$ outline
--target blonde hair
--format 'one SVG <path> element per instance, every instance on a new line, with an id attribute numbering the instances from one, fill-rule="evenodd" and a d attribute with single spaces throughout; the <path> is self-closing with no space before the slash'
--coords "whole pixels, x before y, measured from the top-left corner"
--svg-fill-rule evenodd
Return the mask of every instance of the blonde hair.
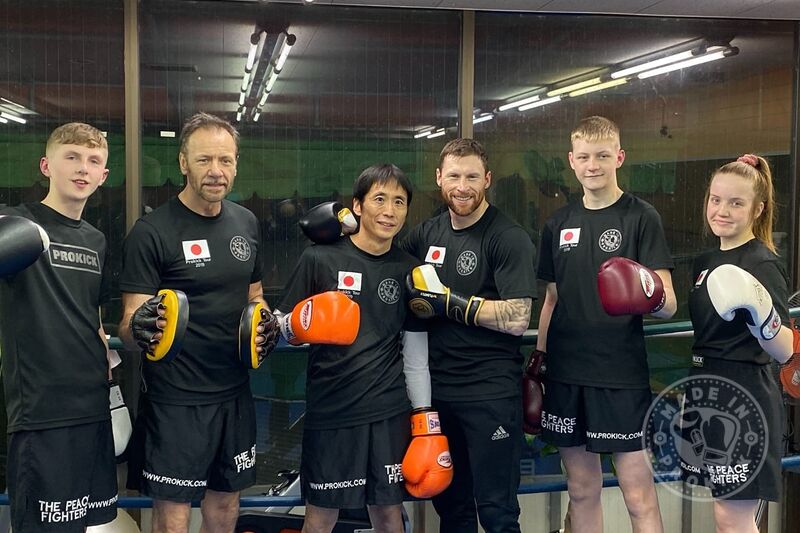
<path id="1" fill-rule="evenodd" d="M 46 153 L 50 152 L 53 147 L 58 144 L 63 145 L 70 144 L 89 147 L 87 148 L 100 148 L 108 151 L 108 145 L 106 140 L 100 130 L 88 124 L 77 122 L 72 122 L 60 126 L 53 131 L 49 137 L 46 146 Z"/>
<path id="2" fill-rule="evenodd" d="M 752 154 L 745 154 L 737 159 L 722 166 L 713 173 L 705 194 L 704 206 L 708 205 L 711 183 L 718 174 L 734 174 L 747 180 L 752 184 L 755 195 L 755 199 L 751 213 L 751 219 L 754 236 L 773 252 L 777 254 L 772 234 L 773 225 L 776 218 L 775 193 L 771 171 L 768 163 L 763 157 Z M 763 209 L 761 215 L 756 218 L 756 214 L 759 202 L 763 202 Z M 706 230 L 710 230 L 708 220 L 704 217 Z"/>
<path id="3" fill-rule="evenodd" d="M 600 141 L 609 140 L 615 141 L 618 147 L 620 144 L 620 131 L 618 126 L 611 120 L 600 116 L 591 116 L 581 120 L 577 126 L 571 133 L 571 142 L 573 143 L 577 140 L 581 140 L 592 143 Z"/>

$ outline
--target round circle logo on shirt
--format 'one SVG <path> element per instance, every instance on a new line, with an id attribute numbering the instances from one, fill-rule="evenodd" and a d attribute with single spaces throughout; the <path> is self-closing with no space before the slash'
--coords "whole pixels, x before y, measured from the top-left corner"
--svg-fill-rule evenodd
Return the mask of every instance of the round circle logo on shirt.
<path id="1" fill-rule="evenodd" d="M 234 236 L 231 240 L 229 245 L 232 255 L 239 261 L 245 262 L 249 260 L 251 256 L 251 248 L 249 242 L 244 237 L 238 236 Z"/>
<path id="2" fill-rule="evenodd" d="M 616 229 L 608 229 L 602 233 L 598 241 L 599 248 L 605 252 L 614 252 L 620 248 L 622 241 L 622 235 L 620 231 Z"/>
<path id="3" fill-rule="evenodd" d="M 459 255 L 456 262 L 456 269 L 459 275 L 466 276 L 474 272 L 477 265 L 477 256 L 472 250 L 466 250 Z"/>
<path id="4" fill-rule="evenodd" d="M 673 481 L 683 479 L 686 483 L 666 483 L 662 485 L 681 496 L 697 501 L 711 501 L 713 495 L 707 490 L 695 490 L 696 486 L 714 490 L 714 497 L 729 497 L 743 490 L 762 468 L 769 448 L 769 436 L 762 407 L 750 392 L 732 380 L 718 376 L 705 374 L 684 378 L 666 387 L 650 406 L 645 421 L 643 436 L 645 448 L 649 453 L 655 476 L 662 481 Z"/>
<path id="5" fill-rule="evenodd" d="M 394 279 L 388 278 L 381 281 L 378 287 L 378 296 L 383 302 L 390 305 L 398 302 L 400 297 L 400 284 Z"/>

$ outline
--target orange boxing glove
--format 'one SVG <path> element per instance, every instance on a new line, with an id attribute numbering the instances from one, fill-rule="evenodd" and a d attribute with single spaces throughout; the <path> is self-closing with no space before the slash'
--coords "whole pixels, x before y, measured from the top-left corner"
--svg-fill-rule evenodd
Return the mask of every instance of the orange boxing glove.
<path id="1" fill-rule="evenodd" d="M 354 342 L 358 334 L 360 323 L 360 310 L 359 305 L 344 294 L 336 291 L 329 291 L 309 297 L 297 304 L 291 313 L 285 315 L 280 318 L 280 328 L 285 339 L 291 344 L 297 345 L 305 343 L 317 344 L 349 345 Z"/>
<path id="2" fill-rule="evenodd" d="M 427 408 L 421 408 L 412 411 L 411 420 L 412 440 L 407 450 L 402 463 L 402 471 L 407 491 L 414 497 L 426 499 L 437 495 L 444 491 L 450 484 L 453 478 L 453 468 L 447 438 L 441 434 L 441 428 L 438 413 Z"/>

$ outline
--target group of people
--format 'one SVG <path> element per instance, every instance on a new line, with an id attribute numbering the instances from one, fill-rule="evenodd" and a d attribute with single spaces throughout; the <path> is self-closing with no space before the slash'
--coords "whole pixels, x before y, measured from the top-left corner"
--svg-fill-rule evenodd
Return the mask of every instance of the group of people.
<path id="1" fill-rule="evenodd" d="M 367 507 L 375 532 L 402 532 L 401 504 L 406 493 L 432 500 L 444 532 L 520 532 L 517 493 L 524 426 L 558 448 L 567 473 L 572 532 L 602 531 L 600 453 L 612 453 L 634 532 L 664 530 L 642 433 L 651 397 L 642 316 L 671 317 L 678 307 L 671 276 L 673 265 L 659 215 L 652 206 L 619 188 L 616 175 L 625 158 L 616 124 L 603 117 L 584 118 L 572 133 L 569 161 L 583 189 L 582 199 L 555 212 L 544 225 L 537 268 L 530 236 L 486 199 L 493 179 L 485 149 L 474 139 L 454 139 L 442 149 L 435 178 L 447 210 L 396 238 L 405 224 L 414 189 L 403 171 L 390 163 L 370 166 L 354 181 L 352 211 L 331 204 L 310 211 L 304 225 L 316 244 L 305 249 L 274 311 L 263 298 L 263 257 L 258 220 L 250 211 L 228 200 L 237 172 L 239 134 L 227 120 L 200 112 L 183 125 L 178 160 L 186 185 L 175 198 L 138 220 L 126 238 L 120 286 L 124 305 L 118 334 L 129 349 L 143 352 L 143 395 L 129 448 L 128 486 L 153 498 L 153 532 L 188 532 L 191 502 L 202 499 L 203 532 L 230 532 L 236 527 L 240 491 L 255 483 L 256 423 L 247 370 L 259 365 L 282 336 L 292 344 L 310 343 L 300 482 L 306 503 L 304 533 L 331 532 L 341 509 Z M 3 210 L 0 225 L 0 331 L 9 434 L 8 485 L 14 532 L 77 531 L 113 520 L 116 510 L 115 437 L 109 412 L 109 350 L 97 310 L 109 297 L 105 237 L 80 218 L 88 198 L 107 178 L 108 145 L 99 130 L 74 122 L 54 130 L 39 166 L 51 184 L 45 200 Z M 770 417 L 765 429 L 771 442 L 781 442 L 779 388 L 767 367 L 771 358 L 786 363 L 793 353 L 786 306 L 788 283 L 771 238 L 775 204 L 770 168 L 764 158 L 746 155 L 714 172 L 705 196 L 705 220 L 720 247 L 696 258 L 689 307 L 695 331 L 695 372 L 718 375 L 746 385 Z M 720 531 L 753 531 L 756 500 L 779 498 L 779 452 L 771 448 L 767 465 L 731 498 L 715 492 L 715 517 Z M 531 318 L 537 278 L 546 282 L 535 352 L 526 366 L 519 348 Z"/>

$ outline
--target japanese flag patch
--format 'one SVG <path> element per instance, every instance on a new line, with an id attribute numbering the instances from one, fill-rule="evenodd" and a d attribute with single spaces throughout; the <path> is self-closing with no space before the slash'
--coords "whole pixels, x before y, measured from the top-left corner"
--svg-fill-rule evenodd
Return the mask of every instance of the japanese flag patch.
<path id="1" fill-rule="evenodd" d="M 446 253 L 446 248 L 437 246 L 430 246 L 427 253 L 425 258 L 425 262 L 430 264 L 441 265 L 443 264 Z"/>
<path id="2" fill-rule="evenodd" d="M 362 281 L 362 273 L 357 272 L 339 271 L 338 274 L 338 283 L 337 288 L 340 290 L 361 291 Z"/>

